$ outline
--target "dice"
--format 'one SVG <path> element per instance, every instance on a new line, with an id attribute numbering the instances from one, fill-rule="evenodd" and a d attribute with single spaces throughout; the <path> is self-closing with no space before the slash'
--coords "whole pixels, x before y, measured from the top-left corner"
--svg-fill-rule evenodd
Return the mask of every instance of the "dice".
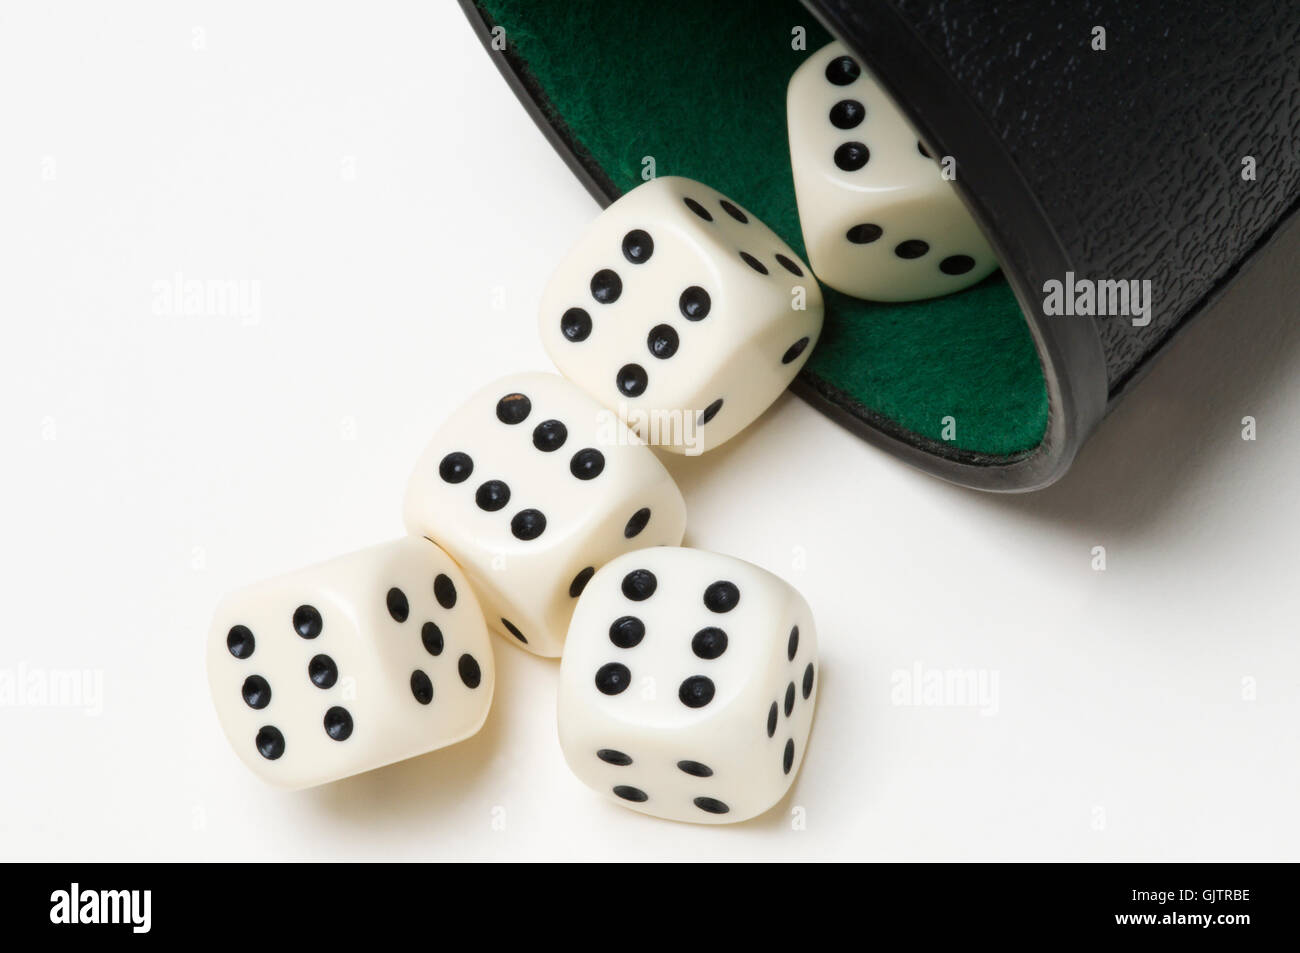
<path id="1" fill-rule="evenodd" d="M 790 151 L 798 210 L 809 260 L 818 278 L 834 289 L 856 297 L 882 301 L 907 301 L 949 294 L 979 282 L 997 268 L 995 255 L 949 181 L 895 104 L 842 43 L 834 42 L 810 56 L 792 77 L 788 87 L 787 108 Z"/>
<path id="2" fill-rule="evenodd" d="M 249 587 L 224 599 L 216 611 L 208 639 L 208 676 L 218 719 L 235 752 L 261 779 L 294 790 L 331 781 L 450 745 L 479 731 L 494 698 L 495 667 L 488 634 L 478 602 L 464 574 L 444 552 L 426 539 L 405 537 Z"/>
<path id="3" fill-rule="evenodd" d="M 750 424 L 779 396 L 805 362 L 821 331 L 824 307 L 819 286 L 797 254 L 758 218 L 712 188 L 682 177 L 659 177 L 628 192 L 604 211 L 559 266 L 543 294 L 538 318 L 543 344 L 559 371 L 620 417 L 647 441 L 675 452 L 695 453 L 716 447 Z"/>
<path id="4" fill-rule="evenodd" d="M 616 417 L 569 382 L 553 374 L 527 373 L 504 378 L 481 389 L 446 421 L 422 455 L 408 484 L 404 516 L 409 532 L 430 538 L 449 552 L 465 570 L 484 607 L 488 624 L 527 650 L 543 656 L 559 656 L 576 599 L 599 567 L 621 553 L 654 545 L 678 545 L 685 530 L 685 503 L 674 481 L 652 451 L 635 437 Z"/>
<path id="5" fill-rule="evenodd" d="M 576 607 L 562 661 L 558 710 L 559 738 L 568 765 L 583 782 L 620 804 L 658 817 L 704 823 L 740 822 L 768 810 L 780 800 L 798 772 L 809 736 L 818 685 L 816 633 L 808 604 L 791 586 L 763 569 L 731 557 L 686 548 L 659 548 L 621 555 L 596 573 Z"/>

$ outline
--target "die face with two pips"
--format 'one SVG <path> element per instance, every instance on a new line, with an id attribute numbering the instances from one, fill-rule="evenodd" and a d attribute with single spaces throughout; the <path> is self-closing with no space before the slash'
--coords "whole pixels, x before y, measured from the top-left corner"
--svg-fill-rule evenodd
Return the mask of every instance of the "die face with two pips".
<path id="1" fill-rule="evenodd" d="M 998 267 L 994 253 L 937 160 L 931 156 L 897 106 L 842 43 L 834 42 L 813 54 L 793 75 L 788 87 L 787 106 L 791 161 L 799 214 L 810 263 L 818 278 L 832 288 L 856 297 L 882 301 L 907 301 L 950 294 L 979 282 Z"/>
<path id="2" fill-rule="evenodd" d="M 647 440 L 674 451 L 694 453 L 716 447 L 753 422 L 784 390 L 807 359 L 822 327 L 823 304 L 820 290 L 808 267 L 778 235 L 737 203 L 709 187 L 684 177 L 657 178 L 623 195 L 599 216 L 555 271 L 543 295 L 538 321 L 544 347 L 561 372 L 602 404 L 615 410 Z"/>
<path id="3" fill-rule="evenodd" d="M 658 548 L 624 555 L 595 573 L 575 611 L 561 666 L 558 718 L 560 743 L 569 766 L 582 781 L 620 805 L 660 817 L 702 823 L 740 822 L 766 811 L 781 799 L 797 774 L 808 739 L 819 680 L 816 632 L 808 605 L 794 589 L 771 573 L 732 557 L 684 548 Z"/>
<path id="4" fill-rule="evenodd" d="M 409 532 L 430 538 L 446 549 L 464 568 L 483 605 L 488 624 L 513 643 L 541 656 L 559 656 L 575 603 L 597 568 L 621 553 L 653 545 L 678 545 L 685 530 L 685 503 L 675 483 L 653 452 L 634 437 L 613 414 L 566 380 L 553 374 L 527 373 L 504 378 L 481 389 L 446 420 L 419 460 L 406 491 L 405 519 Z"/>
<path id="5" fill-rule="evenodd" d="M 209 682 L 219 721 L 237 755 L 260 777 L 274 785 L 295 790 L 332 781 L 450 745 L 479 731 L 494 698 L 495 670 L 489 635 L 470 583 L 449 556 L 426 539 L 409 537 L 360 551 L 250 587 L 228 596 L 217 608 L 207 641 Z"/>

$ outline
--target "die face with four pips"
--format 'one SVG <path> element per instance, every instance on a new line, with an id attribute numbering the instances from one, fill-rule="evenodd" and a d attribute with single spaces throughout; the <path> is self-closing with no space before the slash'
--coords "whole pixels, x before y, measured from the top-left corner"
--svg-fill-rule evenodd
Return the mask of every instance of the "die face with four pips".
<path id="1" fill-rule="evenodd" d="M 220 603 L 208 635 L 208 674 L 214 704 L 223 730 L 238 756 L 261 778 L 277 786 L 294 789 L 326 783 L 455 743 L 479 731 L 494 698 L 495 670 L 490 640 L 479 605 L 466 577 L 447 554 L 426 539 L 409 537 L 369 548 L 238 591 Z"/>
<path id="2" fill-rule="evenodd" d="M 788 87 L 787 108 L 791 160 L 799 214 L 810 263 L 818 278 L 832 288 L 856 297 L 881 301 L 907 301 L 950 294 L 981 281 L 998 267 L 995 255 L 936 158 L 932 157 L 898 107 L 842 43 L 834 42 L 811 55 L 793 76 Z"/>
<path id="3" fill-rule="evenodd" d="M 658 548 L 623 555 L 600 570 L 589 583 L 575 611 L 561 665 L 558 717 L 559 737 L 568 764 L 582 781 L 620 805 L 660 817 L 703 823 L 731 823 L 754 817 L 778 803 L 798 772 L 809 736 L 819 678 L 815 627 L 807 602 L 786 582 L 752 564 L 727 556 L 684 548 Z"/>
<path id="4" fill-rule="evenodd" d="M 621 553 L 649 546 L 679 544 L 685 529 L 685 504 L 677 485 L 651 450 L 639 442 L 615 416 L 569 382 L 554 374 L 524 373 L 498 380 L 476 393 L 444 423 L 423 454 L 408 484 L 404 516 L 409 531 L 437 542 L 461 564 L 480 598 L 489 625 L 515 644 L 542 656 L 559 656 L 575 603 L 597 568 Z"/>
<path id="5" fill-rule="evenodd" d="M 669 176 L 655 179 L 623 195 L 598 217 L 553 274 L 542 298 L 538 321 L 544 346 L 559 370 L 602 404 L 616 410 L 643 438 L 677 452 L 698 452 L 718 446 L 755 420 L 784 390 L 808 358 L 822 327 L 823 303 L 820 289 L 805 263 L 779 236 L 737 203 L 709 187 L 689 179 Z"/>

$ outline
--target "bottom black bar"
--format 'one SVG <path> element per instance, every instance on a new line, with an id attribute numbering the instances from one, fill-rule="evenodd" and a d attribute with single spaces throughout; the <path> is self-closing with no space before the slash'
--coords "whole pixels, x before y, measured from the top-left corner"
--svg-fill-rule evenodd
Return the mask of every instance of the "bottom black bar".
<path id="1" fill-rule="evenodd" d="M 431 923 L 459 924 L 489 942 L 497 927 L 536 913 L 535 927 L 554 937 L 556 927 L 574 939 L 664 935 L 665 942 L 678 943 L 687 923 L 716 921 L 721 931 L 750 916 L 765 931 L 773 917 L 815 936 L 826 926 L 845 926 L 864 939 L 903 932 L 931 941 L 945 937 L 1134 937 L 1182 942 L 1203 936 L 1229 942 L 1291 936 L 1294 929 L 1293 870 L 1285 866 L 1233 865 L 842 865 L 819 871 L 809 865 L 623 866 L 609 870 L 502 869 L 506 865 L 258 864 L 9 865 L 11 887 L 0 893 L 6 938 L 101 940 L 140 942 L 191 937 L 247 943 L 249 938 L 291 935 L 305 942 L 334 940 L 336 929 L 378 926 L 391 938 L 402 928 L 431 929 Z"/>

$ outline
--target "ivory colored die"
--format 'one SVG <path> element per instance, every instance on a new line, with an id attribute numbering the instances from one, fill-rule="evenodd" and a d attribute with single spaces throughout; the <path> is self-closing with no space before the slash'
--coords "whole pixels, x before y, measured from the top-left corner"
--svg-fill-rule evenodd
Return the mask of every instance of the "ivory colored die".
<path id="1" fill-rule="evenodd" d="M 843 44 L 837 41 L 812 54 L 792 77 L 788 87 L 787 106 L 790 152 L 800 221 L 812 269 L 826 285 L 855 297 L 881 301 L 906 301 L 946 295 L 980 282 L 998 267 L 994 253 L 937 160 L 931 157 L 900 110 Z"/>
<path id="2" fill-rule="evenodd" d="M 599 570 L 578 602 L 561 665 L 558 720 L 560 742 L 569 767 L 585 783 L 617 804 L 662 818 L 703 823 L 734 823 L 759 815 L 780 801 L 797 774 L 806 748 L 818 689 L 817 640 L 811 612 L 804 599 L 786 582 L 756 566 L 728 556 L 684 548 L 659 548 L 624 555 Z"/>
<path id="3" fill-rule="evenodd" d="M 685 503 L 674 481 L 652 451 L 626 429 L 617 417 L 563 378 L 547 373 L 523 373 L 500 379 L 477 392 L 444 423 L 418 461 L 406 491 L 405 520 L 410 532 L 436 540 L 463 566 L 483 605 L 489 625 L 529 651 L 545 656 L 559 656 L 576 599 L 597 568 L 621 553 L 651 545 L 678 545 L 685 530 Z"/>
<path id="4" fill-rule="evenodd" d="M 620 416 L 649 441 L 676 452 L 695 453 L 718 446 L 754 421 L 785 389 L 807 359 L 820 333 L 823 316 L 822 293 L 804 261 L 778 236 L 751 213 L 712 188 L 684 177 L 660 177 L 630 191 L 607 207 L 559 265 L 542 296 L 539 321 L 544 347 L 562 373 Z"/>
<path id="5" fill-rule="evenodd" d="M 283 788 L 303 788 L 328 782 L 447 746 L 479 731 L 493 699 L 495 668 L 489 637 L 477 600 L 464 574 L 443 551 L 426 539 L 405 537 L 245 588 L 223 599 L 215 613 L 208 640 L 208 678 L 219 721 L 238 757 L 263 780 Z"/>

